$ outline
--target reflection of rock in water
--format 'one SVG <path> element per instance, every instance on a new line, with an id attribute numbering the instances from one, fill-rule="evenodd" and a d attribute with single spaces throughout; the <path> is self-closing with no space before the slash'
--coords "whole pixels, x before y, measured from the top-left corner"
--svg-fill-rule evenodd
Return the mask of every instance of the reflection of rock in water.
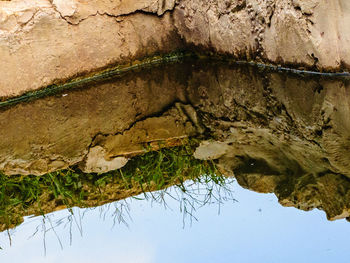
<path id="1" fill-rule="evenodd" d="M 307 211 L 316 208 L 321 209 L 325 211 L 329 220 L 332 220 L 350 217 L 350 180 L 338 174 L 320 174 L 316 175 L 312 174 L 307 174 L 297 177 L 285 175 L 273 175 L 251 174 L 237 174 L 236 177 L 239 184 L 245 188 L 255 191 L 267 193 L 270 192 L 274 192 L 283 206 L 292 206 Z"/>
<path id="2" fill-rule="evenodd" d="M 157 151 L 151 151 L 133 158 L 121 169 L 102 174 L 87 174 L 72 170 L 55 172 L 40 176 L 17 176 L 7 177 L 0 174 L 0 232 L 13 227 L 23 222 L 23 216 L 40 215 L 63 209 L 75 207 L 95 207 L 130 197 L 142 194 L 144 198 L 157 202 L 165 202 L 164 196 L 169 195 L 173 200 L 177 200 L 185 213 L 191 213 L 194 205 L 202 206 L 207 203 L 222 202 L 221 198 L 228 200 L 233 200 L 227 186 L 232 180 L 225 177 L 217 170 L 214 163 L 195 159 L 192 152 L 197 143 L 191 140 L 184 139 L 181 146 L 169 148 L 163 148 Z M 171 185 L 177 194 L 166 192 Z M 199 184 L 202 189 L 199 194 Z M 191 179 L 190 183 L 184 182 Z M 140 196 L 135 199 L 143 198 Z M 157 191 L 156 193 L 147 193 Z"/>
<path id="3" fill-rule="evenodd" d="M 350 88 L 347 81 L 326 79 L 302 78 L 274 73 L 260 74 L 248 69 L 239 69 L 233 70 L 226 67 L 220 67 L 209 75 L 207 71 L 197 72 L 197 82 L 209 83 L 205 85 L 194 84 L 200 88 L 191 90 L 192 105 L 200 111 L 205 124 L 210 130 L 215 138 L 220 141 L 224 151 L 219 158 L 219 164 L 225 171 L 233 172 L 241 186 L 260 192 L 275 192 L 281 204 L 307 210 L 318 208 L 325 210 L 329 219 L 349 217 L 350 213 L 349 193 L 350 182 Z M 211 158 L 212 152 L 206 143 L 196 149 L 203 159 Z"/>
<path id="4" fill-rule="evenodd" d="M 219 166 L 227 172 L 232 172 L 242 186 L 261 192 L 275 192 L 282 204 L 308 210 L 316 207 L 325 210 L 329 219 L 348 217 L 350 210 L 347 193 L 350 175 L 350 87 L 347 79 L 336 79 L 290 75 L 250 67 L 225 64 L 216 62 L 190 61 L 182 64 L 167 66 L 129 74 L 118 80 L 93 86 L 88 89 L 71 91 L 66 97 L 58 96 L 39 100 L 9 108 L 0 112 L 0 123 L 3 128 L 0 132 L 0 168 L 6 173 L 40 174 L 77 164 L 87 171 L 106 171 L 123 165 L 126 161 L 122 156 L 130 157 L 142 152 L 143 143 L 166 141 L 165 146 L 176 145 L 177 139 L 202 133 L 209 134 L 215 142 L 202 143 L 195 156 L 204 159 L 218 159 Z"/>
<path id="5" fill-rule="evenodd" d="M 75 90 L 70 92 L 65 96 L 59 95 L 27 103 L 21 104 L 0 112 L 0 169 L 6 174 L 34 174 L 38 175 L 64 168 L 83 162 L 82 167 L 86 167 L 86 171 L 104 172 L 117 167 L 113 159 L 119 155 L 143 151 L 142 143 L 162 140 L 182 138 L 188 135 L 194 135 L 194 130 L 187 116 L 178 110 L 174 103 L 184 100 L 182 93 L 184 81 L 176 75 L 168 75 L 166 71 L 172 72 L 173 65 L 162 69 L 154 69 L 128 75 L 121 79 L 112 82 L 99 84 L 83 90 Z M 103 158 L 99 163 L 100 167 L 92 168 L 89 148 L 97 146 L 102 143 L 105 151 Z M 87 156 L 88 167 L 83 164 Z M 181 69 L 176 72 L 181 76 Z"/>

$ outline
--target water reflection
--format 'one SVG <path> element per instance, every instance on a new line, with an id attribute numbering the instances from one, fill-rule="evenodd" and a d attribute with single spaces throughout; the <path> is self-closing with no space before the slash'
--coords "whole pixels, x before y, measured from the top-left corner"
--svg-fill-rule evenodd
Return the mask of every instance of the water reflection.
<path id="1" fill-rule="evenodd" d="M 102 174 L 84 174 L 78 169 L 50 173 L 40 177 L 32 176 L 15 176 L 9 177 L 0 175 L 0 226 L 2 231 L 14 227 L 22 222 L 24 216 L 35 215 L 41 215 L 55 211 L 76 206 L 83 207 L 94 207 L 143 193 L 146 197 L 148 192 L 156 201 L 163 196 L 159 195 L 155 198 L 152 191 L 164 189 L 175 184 L 183 193 L 191 195 L 191 190 L 184 187 L 185 181 L 192 180 L 206 184 L 208 195 L 205 200 L 212 200 L 210 194 L 215 186 L 226 188 L 226 180 L 212 161 L 201 161 L 194 158 L 192 155 L 196 142 L 189 141 L 182 146 L 161 149 L 157 151 L 151 151 L 130 160 L 128 164 L 121 169 Z"/>
<path id="2" fill-rule="evenodd" d="M 111 162 L 117 156 L 131 154 L 143 151 L 139 144 L 199 135 L 208 130 L 219 139 L 221 129 L 225 131 L 230 128 L 244 127 L 264 129 L 283 141 L 300 141 L 300 147 L 305 147 L 323 160 L 320 171 L 327 169 L 349 176 L 350 113 L 349 100 L 349 81 L 345 78 L 338 79 L 291 75 L 263 70 L 247 66 L 216 62 L 189 61 L 181 64 L 172 64 L 161 67 L 131 73 L 112 81 L 92 84 L 88 87 L 19 105 L 0 111 L 0 123 L 3 128 L 0 132 L 0 169 L 7 174 L 42 174 L 78 164 L 83 167 L 91 156 Z M 319 170 L 318 165 L 306 162 L 309 158 L 299 151 L 300 156 L 298 163 L 308 169 Z"/>
<path id="3" fill-rule="evenodd" d="M 131 204 L 137 202 L 148 203 L 152 206 L 158 206 L 182 214 L 182 227 L 192 225 L 193 221 L 198 221 L 196 214 L 198 210 L 205 206 L 210 206 L 214 207 L 219 215 L 221 206 L 230 201 L 235 203 L 232 186 L 233 182 L 233 178 L 226 178 L 219 175 L 203 175 L 203 176 L 186 181 L 165 189 L 151 192 L 144 192 L 136 195 L 135 187 L 126 188 L 132 191 L 125 190 L 126 194 L 132 196 L 115 202 L 106 203 L 112 199 L 107 200 L 103 199 L 99 200 L 98 204 L 107 203 L 98 207 L 97 203 L 90 207 L 84 209 L 76 207 L 71 207 L 60 212 L 49 212 L 50 210 L 47 205 L 42 207 L 42 211 L 35 211 L 44 215 L 40 216 L 25 216 L 23 225 L 30 226 L 32 233 L 27 237 L 30 239 L 38 235 L 42 237 L 43 251 L 46 256 L 47 243 L 46 238 L 49 235 L 54 236 L 58 245 L 63 249 L 63 240 L 69 240 L 69 245 L 72 245 L 73 239 L 73 232 L 82 236 L 84 231 L 83 223 L 84 219 L 88 213 L 99 214 L 100 220 L 103 221 L 107 218 L 112 222 L 111 228 L 121 224 L 127 227 L 133 222 Z M 6 248 L 15 245 L 12 236 L 16 236 L 16 229 L 9 229 L 2 234 L 9 240 L 5 244 Z M 101 187 L 100 191 L 110 188 L 111 184 L 107 187 Z M 60 210 L 56 205 L 51 211 Z M 157 189 L 153 186 L 148 186 L 148 188 Z M 82 201 L 81 205 L 87 204 Z M 165 185 L 169 186 L 168 181 Z M 4 242 L 5 238 L 1 240 Z"/>
<path id="4" fill-rule="evenodd" d="M 179 64 L 170 64 L 127 74 L 121 78 L 97 83 L 65 93 L 20 104 L 0 110 L 0 169 L 6 175 L 1 175 L 1 203 L 0 224 L 2 231 L 13 228 L 22 222 L 24 216 L 45 214 L 68 207 L 94 207 L 148 192 L 152 200 L 173 199 L 166 194 L 154 196 L 153 192 L 173 186 L 183 194 L 189 193 L 183 186 L 188 179 L 198 183 L 211 182 L 223 189 L 228 178 L 235 178 L 242 187 L 261 193 L 274 193 L 282 206 L 291 206 L 307 211 L 317 208 L 325 211 L 329 220 L 350 218 L 350 92 L 349 79 L 304 75 L 292 75 L 260 68 L 215 61 L 189 60 Z M 71 214 L 67 222 L 80 228 L 77 220 Z M 116 220 L 123 221 L 120 212 L 115 212 Z M 183 211 L 194 219 L 191 209 Z M 180 208 L 184 198 L 177 196 L 174 200 L 180 201 Z M 46 220 L 44 229 L 53 229 Z M 59 226 L 65 225 L 62 220 L 57 222 Z"/>
<path id="5" fill-rule="evenodd" d="M 44 258 L 43 235 L 41 227 L 34 237 L 27 239 L 33 234 L 36 226 L 42 226 L 41 218 L 27 218 L 25 223 L 12 233 L 12 247 L 8 247 L 7 236 L 1 236 L 2 243 L 4 250 L 0 252 L 0 260 L 6 262 L 79 262 L 83 260 L 87 262 L 163 262 L 254 262 L 262 261 L 267 262 L 327 262 L 334 260 L 340 263 L 347 263 L 349 252 L 347 242 L 350 233 L 345 221 L 328 222 L 322 219 L 321 211 L 312 211 L 307 213 L 293 209 L 280 207 L 272 194 L 263 195 L 240 189 L 235 183 L 232 187 L 238 202 L 229 202 L 222 205 L 218 216 L 218 206 L 203 206 L 194 213 L 198 220 L 193 222 L 192 227 L 188 224 L 183 228 L 183 215 L 179 213 L 178 203 L 171 198 L 167 198 L 168 208 L 143 200 L 128 199 L 131 220 L 128 228 L 124 224 L 113 226 L 113 205 L 110 205 L 110 213 L 105 214 L 99 209 L 80 212 L 83 232 L 81 236 L 78 226 L 73 221 L 72 230 L 72 245 L 70 245 L 69 222 L 66 226 L 62 223 L 56 229 L 63 246 L 62 251 L 53 230 L 46 233 L 46 246 L 47 254 Z M 66 209 L 50 215 L 52 222 L 70 216 Z M 75 213 L 79 219 L 79 211 L 75 210 Z M 47 229 L 51 228 L 48 222 Z"/>
<path id="6" fill-rule="evenodd" d="M 89 87 L 15 106 L 0 112 L 0 123 L 3 128 L 0 132 L 0 169 L 6 174 L 43 174 L 76 165 L 88 172 L 105 172 L 122 166 L 125 160 L 121 156 L 132 156 L 143 151 L 144 143 L 166 141 L 170 145 L 177 144 L 176 140 L 205 133 L 217 140 L 223 140 L 235 131 L 240 136 L 250 136 L 249 140 L 256 141 L 260 138 L 266 139 L 272 152 L 282 150 L 281 167 L 291 158 L 304 170 L 317 173 L 329 171 L 350 176 L 350 126 L 349 81 L 345 78 L 336 79 L 332 78 L 290 75 L 265 70 L 248 66 L 217 62 L 194 60 L 131 73 L 112 81 L 93 83 Z"/>

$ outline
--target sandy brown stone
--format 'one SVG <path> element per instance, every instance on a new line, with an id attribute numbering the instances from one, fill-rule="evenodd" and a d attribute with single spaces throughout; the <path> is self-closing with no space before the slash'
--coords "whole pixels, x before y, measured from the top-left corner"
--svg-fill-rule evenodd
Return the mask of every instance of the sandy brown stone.
<path id="1" fill-rule="evenodd" d="M 181 38 L 190 46 L 201 47 L 201 50 L 230 55 L 237 59 L 259 61 L 293 67 L 324 71 L 335 71 L 350 70 L 350 54 L 349 50 L 350 32 L 348 25 L 350 21 L 350 5 L 347 0 L 329 2 L 318 0 L 301 1 L 297 0 L 236 0 L 232 1 L 222 0 L 203 1 L 199 0 L 142 0 L 114 1 L 104 0 L 98 1 L 76 0 L 14 0 L 0 2 L 0 98 L 12 97 L 81 75 L 100 70 L 114 64 L 121 64 L 148 56 L 170 52 L 184 47 Z"/>
<path id="2" fill-rule="evenodd" d="M 349 50 L 350 28 L 346 26 L 350 18 L 350 3 L 346 0 L 331 2 L 316 0 L 301 1 L 297 0 L 284 0 L 280 1 L 272 0 L 237 0 L 233 1 L 217 0 L 206 1 L 196 0 L 183 0 L 174 12 L 176 25 L 181 36 L 189 43 L 211 49 L 217 52 L 232 55 L 239 58 L 257 60 L 294 67 L 300 66 L 317 70 L 336 71 L 349 70 L 350 54 Z"/>
<path id="3" fill-rule="evenodd" d="M 119 169 L 123 167 L 127 164 L 128 160 L 126 157 L 122 156 L 106 159 L 105 154 L 106 156 L 106 152 L 105 149 L 100 146 L 95 146 L 91 148 L 90 148 L 83 165 L 81 166 L 81 170 L 86 173 L 106 173 L 106 172 Z"/>
<path id="4" fill-rule="evenodd" d="M 117 5 L 118 1 L 88 1 L 63 1 L 33 0 L 25 1 L 15 0 L 8 2 L 0 2 L 0 97 L 11 97 L 20 95 L 28 91 L 44 87 L 54 82 L 68 79 L 80 74 L 84 74 L 98 70 L 112 64 L 121 64 L 158 53 L 167 53 L 181 47 L 179 39 L 174 32 L 175 30 L 170 13 L 163 13 L 175 3 L 167 1 L 163 9 L 154 10 L 148 5 L 158 2 L 150 1 L 127 1 L 122 1 Z M 151 8 L 149 15 L 141 10 L 147 7 Z"/>

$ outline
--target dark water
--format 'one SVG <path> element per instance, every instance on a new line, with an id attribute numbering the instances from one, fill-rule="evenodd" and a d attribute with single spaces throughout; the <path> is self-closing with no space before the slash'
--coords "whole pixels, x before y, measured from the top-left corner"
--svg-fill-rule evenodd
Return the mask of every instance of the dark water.
<path id="1" fill-rule="evenodd" d="M 350 89 L 348 78 L 290 74 L 248 66 L 220 62 L 192 60 L 129 73 L 122 77 L 77 88 L 70 91 L 4 108 L 0 112 L 0 158 L 0 192 L 1 262 L 242 262 L 347 262 L 350 255 L 348 248 L 350 207 Z M 20 177 L 29 174 L 45 176 Z M 122 171 L 108 172 L 121 167 Z"/>

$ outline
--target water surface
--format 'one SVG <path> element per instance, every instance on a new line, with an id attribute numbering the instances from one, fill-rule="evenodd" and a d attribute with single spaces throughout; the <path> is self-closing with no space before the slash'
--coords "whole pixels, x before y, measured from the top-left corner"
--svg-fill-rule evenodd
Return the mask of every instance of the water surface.
<path id="1" fill-rule="evenodd" d="M 216 61 L 187 60 L 180 62 L 128 73 L 123 76 L 89 84 L 48 97 L 42 98 L 0 109 L 0 145 L 1 193 L 0 226 L 2 231 L 0 259 L 6 262 L 94 262 L 102 260 L 108 262 L 347 262 L 349 229 L 347 220 L 350 215 L 350 90 L 348 78 L 278 72 L 258 67 Z"/>
<path id="2" fill-rule="evenodd" d="M 168 197 L 166 201 L 169 206 L 166 210 L 163 205 L 146 201 L 128 199 L 130 217 L 125 215 L 128 228 L 124 223 L 114 225 L 113 205 L 86 211 L 74 209 L 75 214 L 83 219 L 78 221 L 82 230 L 82 234 L 75 223 L 72 224 L 72 240 L 70 245 L 70 224 L 65 225 L 68 221 L 69 211 L 60 211 L 47 215 L 53 223 L 63 218 L 64 223 L 55 228 L 62 243 L 63 250 L 52 230 L 46 233 L 46 257 L 44 257 L 44 239 L 42 218 L 28 218 L 24 224 L 12 233 L 12 247 L 10 247 L 5 233 L 0 237 L 3 248 L 0 257 L 3 262 L 73 262 L 95 262 L 103 260 L 105 262 L 257 262 L 347 262 L 350 253 L 348 247 L 349 229 L 347 221 L 330 222 L 325 220 L 323 212 L 316 210 L 307 213 L 293 208 L 284 208 L 279 205 L 275 196 L 271 194 L 263 195 L 242 189 L 237 184 L 233 184 L 232 189 L 237 202 L 228 201 L 221 205 L 219 215 L 217 203 L 197 209 L 195 215 L 198 221 L 186 218 L 183 226 L 183 214 L 179 212 L 179 203 Z M 28 239 L 38 226 L 39 230 L 34 237 Z M 46 228 L 50 229 L 50 224 L 46 221 Z"/>

